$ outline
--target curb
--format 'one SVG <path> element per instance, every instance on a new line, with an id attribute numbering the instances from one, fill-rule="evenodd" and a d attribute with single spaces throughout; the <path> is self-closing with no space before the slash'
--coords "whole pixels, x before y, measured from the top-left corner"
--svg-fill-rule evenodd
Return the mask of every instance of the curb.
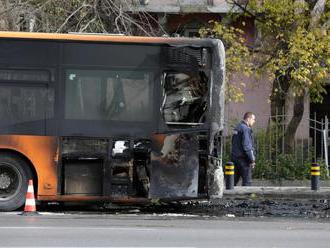
<path id="1" fill-rule="evenodd" d="M 279 198 L 295 198 L 316 199 L 321 199 L 330 198 L 330 187 L 323 187 L 316 191 L 313 190 L 309 187 L 263 187 L 251 186 L 247 187 L 237 186 L 232 190 L 224 190 L 224 198 L 237 198 L 242 197 L 247 198 L 245 197 L 254 198 L 260 197 Z"/>

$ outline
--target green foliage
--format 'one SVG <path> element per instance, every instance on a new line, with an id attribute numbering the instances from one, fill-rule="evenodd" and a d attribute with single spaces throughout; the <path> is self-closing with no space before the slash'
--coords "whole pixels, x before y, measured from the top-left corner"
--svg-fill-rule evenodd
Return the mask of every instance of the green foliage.
<path id="1" fill-rule="evenodd" d="M 257 150 L 257 156 L 256 167 L 254 173 L 254 177 L 257 178 L 277 181 L 286 180 L 301 180 L 308 179 L 310 174 L 310 168 L 312 157 L 312 147 L 309 147 L 309 151 L 306 151 L 306 149 L 303 145 L 297 146 L 293 154 L 284 153 L 281 149 L 281 138 L 283 138 L 283 133 L 280 128 L 280 125 L 273 124 L 268 131 L 261 130 L 256 133 L 255 138 L 258 145 Z M 269 130 L 280 130 L 277 132 L 272 132 Z"/>
<path id="2" fill-rule="evenodd" d="M 255 18 L 257 28 L 260 33 L 260 38 L 254 52 L 258 54 L 263 54 L 262 65 L 260 69 L 268 71 L 273 77 L 282 75 L 289 79 L 290 87 L 294 95 L 303 95 L 307 89 L 310 94 L 310 99 L 315 102 L 322 101 L 322 94 L 325 93 L 324 86 L 330 71 L 330 32 L 329 27 L 325 24 L 329 19 L 329 8 L 325 8 L 325 11 L 319 13 L 313 12 L 316 1 L 312 5 L 305 1 L 283 0 L 274 1 L 270 0 L 252 0 L 248 1 L 247 10 L 244 15 Z"/>
<path id="3" fill-rule="evenodd" d="M 254 178 L 270 180 L 274 181 L 293 180 L 310 180 L 310 170 L 312 162 L 309 160 L 302 161 L 298 159 L 292 154 L 279 154 L 274 161 L 269 160 L 264 158 L 266 157 L 261 157 L 257 159 L 256 167 L 253 173 Z M 321 173 L 321 179 L 328 179 L 325 164 L 323 160 L 317 161 L 320 165 Z"/>
<path id="4" fill-rule="evenodd" d="M 246 45 L 246 41 L 243 35 L 242 29 L 231 26 L 224 25 L 224 24 L 219 22 L 211 21 L 209 28 L 202 28 L 199 32 L 202 37 L 216 37 L 221 39 L 226 49 L 226 80 L 228 84 L 226 96 L 229 101 L 241 102 L 244 101 L 244 96 L 241 90 L 245 87 L 245 83 L 233 83 L 233 74 L 239 71 L 249 75 L 252 73 L 252 64 L 250 61 L 250 51 Z"/>
<path id="5" fill-rule="evenodd" d="M 314 149 L 312 146 L 308 147 L 303 147 L 305 145 L 297 146 L 293 154 L 286 154 L 281 151 L 279 147 L 279 139 L 283 134 L 280 132 L 268 132 L 260 129 L 255 136 L 255 140 L 257 145 L 256 156 L 257 159 L 255 168 L 253 172 L 253 176 L 255 179 L 270 180 L 279 183 L 284 180 L 310 180 L 310 167 L 311 167 Z M 231 140 L 226 138 L 224 146 L 223 162 L 230 161 Z M 321 172 L 321 179 L 328 179 L 327 175 L 326 166 L 324 160 L 318 158 L 317 162 L 320 164 Z M 274 124 L 271 128 L 274 130 L 276 127 Z"/>
<path id="6" fill-rule="evenodd" d="M 282 76 L 287 79 L 290 86 L 290 89 L 294 96 L 302 95 L 309 91 L 311 101 L 318 102 L 322 101 L 322 97 L 325 92 L 324 85 L 329 77 L 330 69 L 330 5 L 328 0 L 323 11 L 318 12 L 313 10 L 317 1 L 274 0 L 251 0 L 247 1 L 242 5 L 238 4 L 242 1 L 227 1 L 233 4 L 243 12 L 237 13 L 229 13 L 221 23 L 213 22 L 211 28 L 202 30 L 201 33 L 205 36 L 210 36 L 219 38 L 223 40 L 227 49 L 227 60 L 226 64 L 229 75 L 229 89 L 233 84 L 231 75 L 236 72 L 246 72 L 251 73 L 252 68 L 256 69 L 254 72 L 258 75 L 267 72 L 271 79 Z M 244 41 L 242 29 L 230 27 L 237 24 L 244 28 L 244 20 L 254 20 L 256 28 L 257 37 L 253 45 Z M 283 89 L 279 88 L 272 93 L 280 92 Z M 243 99 L 242 94 L 238 98 Z M 254 66 L 250 65 L 253 60 Z"/>
<path id="7" fill-rule="evenodd" d="M 238 85 L 232 82 L 234 73 L 245 71 L 251 72 L 247 67 L 251 66 L 252 61 L 255 75 L 262 75 L 266 73 L 273 82 L 272 91 L 270 97 L 272 112 L 275 113 L 275 109 L 282 105 L 291 92 L 294 98 L 294 109 L 302 108 L 306 91 L 312 102 L 321 102 L 326 91 L 324 86 L 330 77 L 330 1 L 284 0 L 250 0 L 244 1 L 226 0 L 235 6 L 235 13 L 229 13 L 221 23 L 213 23 L 211 30 L 205 33 L 223 40 L 227 49 L 228 58 L 227 65 L 229 90 Z M 280 137 L 266 137 L 266 133 L 258 135 L 264 136 L 258 142 L 269 142 L 268 150 L 262 151 L 258 150 L 258 158 L 255 176 L 268 179 L 308 178 L 310 156 L 303 161 L 294 154 L 288 154 L 288 148 L 286 152 L 278 151 L 278 144 L 276 144 Z M 241 30 L 233 29 L 232 33 L 228 31 L 230 26 L 238 26 L 243 28 L 246 20 L 253 22 L 256 28 L 256 34 L 254 42 L 245 42 L 238 38 L 244 36 Z M 281 132 L 290 131 L 286 145 L 294 144 L 295 133 L 299 123 L 292 122 L 291 129 Z M 301 119 L 302 111 L 293 111 L 295 120 Z M 300 151 L 308 155 L 311 151 Z M 227 35 L 228 32 L 237 36 Z M 245 52 L 244 46 L 249 49 Z M 237 42 L 231 42 L 233 38 Z M 324 3 L 324 8 L 320 7 Z M 318 9 L 314 7 L 318 4 Z M 274 127 L 268 127 L 270 130 Z"/>

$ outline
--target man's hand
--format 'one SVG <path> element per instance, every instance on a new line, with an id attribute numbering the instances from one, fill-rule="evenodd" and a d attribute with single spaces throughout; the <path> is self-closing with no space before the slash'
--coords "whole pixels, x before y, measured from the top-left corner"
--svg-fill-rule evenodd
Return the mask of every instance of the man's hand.
<path id="1" fill-rule="evenodd" d="M 255 167 L 256 163 L 253 161 L 254 162 L 250 163 L 250 166 L 253 170 Z"/>

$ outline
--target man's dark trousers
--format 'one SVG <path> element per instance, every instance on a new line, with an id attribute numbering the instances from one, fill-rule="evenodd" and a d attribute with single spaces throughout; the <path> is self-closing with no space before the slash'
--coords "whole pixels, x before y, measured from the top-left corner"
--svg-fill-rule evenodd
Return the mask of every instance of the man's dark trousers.
<path id="1" fill-rule="evenodd" d="M 252 176 L 251 167 L 249 161 L 243 158 L 239 159 L 233 159 L 235 171 L 234 180 L 234 185 L 236 186 L 242 176 L 242 186 L 251 186 Z"/>

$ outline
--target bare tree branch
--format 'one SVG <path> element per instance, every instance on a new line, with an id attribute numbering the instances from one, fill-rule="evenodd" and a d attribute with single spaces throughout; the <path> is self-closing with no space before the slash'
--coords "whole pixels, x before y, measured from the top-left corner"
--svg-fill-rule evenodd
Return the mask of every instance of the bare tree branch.
<path id="1" fill-rule="evenodd" d="M 83 4 L 84 5 L 82 5 L 70 14 L 62 24 L 56 31 L 56 33 L 60 32 L 65 25 L 66 25 L 68 21 L 82 9 L 86 7 L 88 7 L 92 8 L 92 6 Z"/>
<path id="2" fill-rule="evenodd" d="M 133 7 L 133 2 L 126 0 L 35 0 L 0 0 L 3 3 L 9 4 L 0 9 L 0 16 L 3 16 L 5 20 L 10 21 L 13 25 L 7 25 L 10 30 L 15 30 L 24 25 L 23 29 L 28 27 L 30 22 L 32 28 L 37 31 L 56 32 L 82 31 L 107 33 L 119 32 L 130 35 L 141 34 L 149 36 L 153 36 L 166 33 L 163 27 L 153 15 L 137 9 Z"/>

